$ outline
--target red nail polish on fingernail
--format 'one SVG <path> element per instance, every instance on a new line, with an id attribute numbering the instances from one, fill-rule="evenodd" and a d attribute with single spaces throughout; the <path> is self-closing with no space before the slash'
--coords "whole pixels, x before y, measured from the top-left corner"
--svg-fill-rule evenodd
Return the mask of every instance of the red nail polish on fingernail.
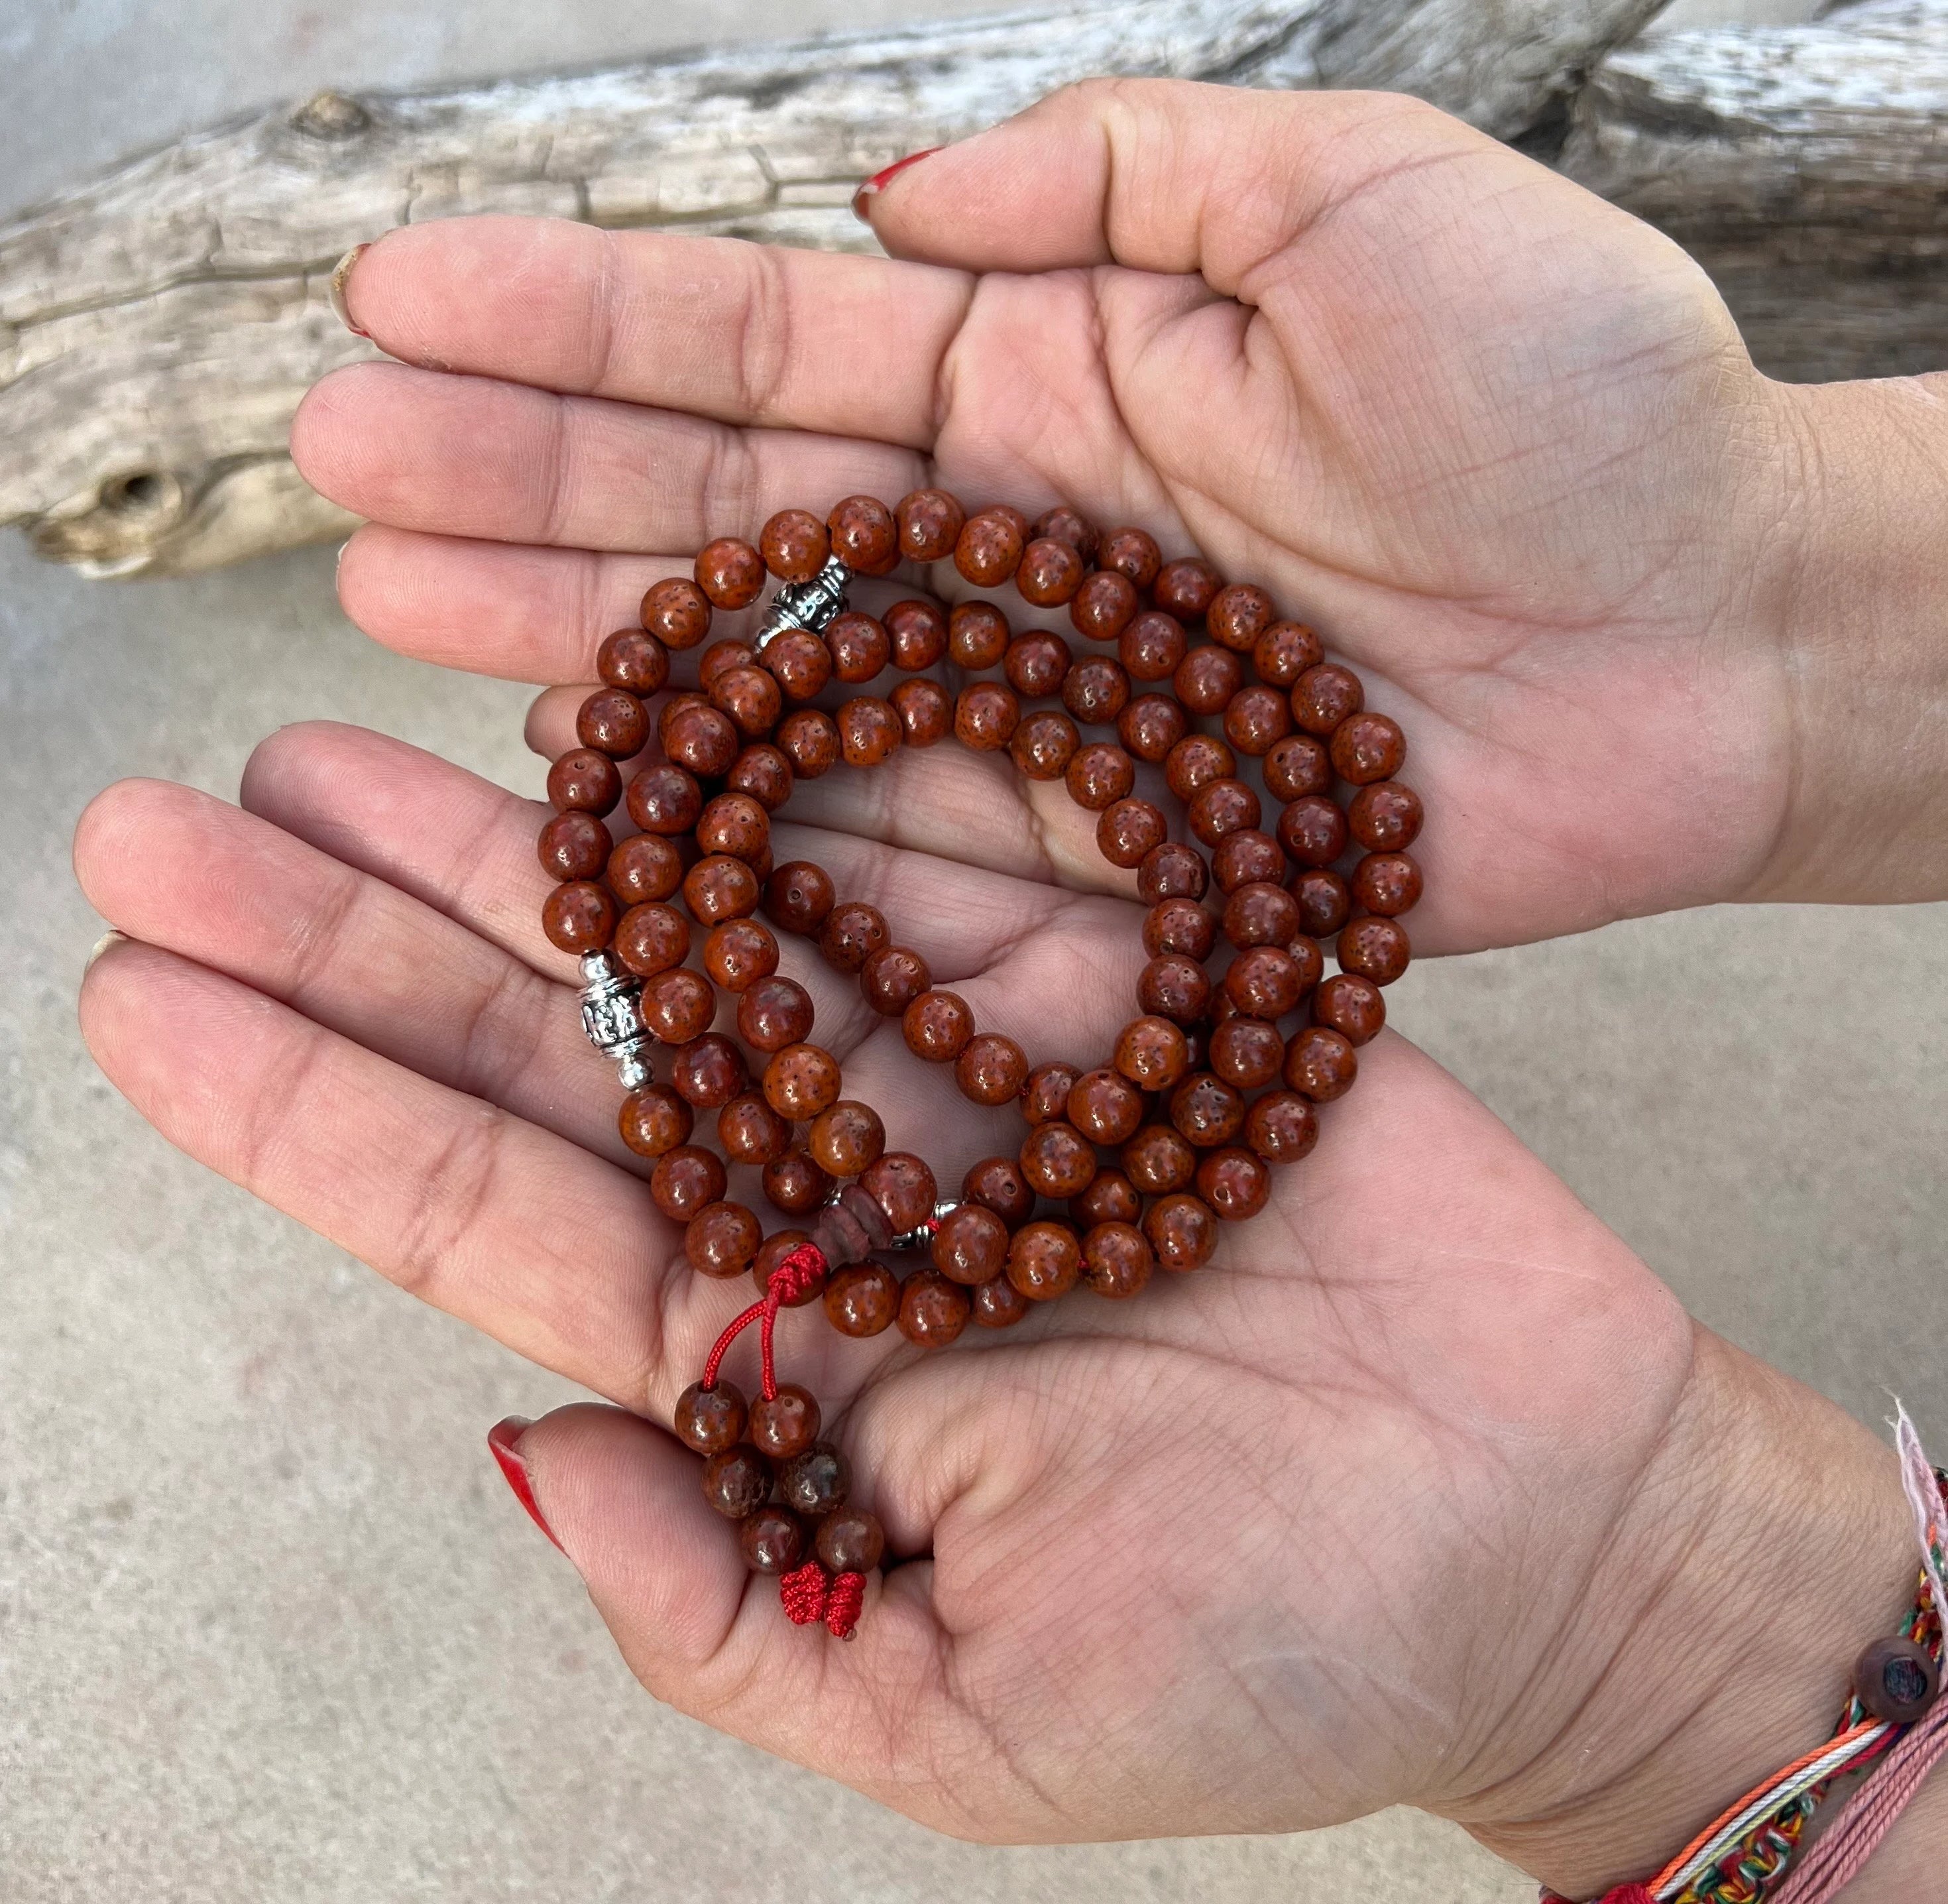
<path id="1" fill-rule="evenodd" d="M 855 215 L 864 222 L 868 222 L 867 207 L 870 200 L 880 193 L 895 175 L 942 148 L 930 147 L 904 156 L 871 176 L 858 188 L 851 202 Z"/>
<path id="2" fill-rule="evenodd" d="M 346 328 L 361 338 L 370 338 L 371 334 L 355 322 L 350 312 L 346 290 L 350 275 L 364 252 L 371 248 L 370 243 L 361 243 L 348 251 L 334 268 L 329 281 L 329 297 L 334 311 Z"/>
<path id="3" fill-rule="evenodd" d="M 488 1436 L 489 1446 L 510 1489 L 535 1524 L 560 1550 L 562 1545 L 538 1508 L 532 1488 L 527 1464 L 519 1452 L 519 1441 L 532 1422 L 522 1417 L 510 1417 L 497 1424 Z"/>

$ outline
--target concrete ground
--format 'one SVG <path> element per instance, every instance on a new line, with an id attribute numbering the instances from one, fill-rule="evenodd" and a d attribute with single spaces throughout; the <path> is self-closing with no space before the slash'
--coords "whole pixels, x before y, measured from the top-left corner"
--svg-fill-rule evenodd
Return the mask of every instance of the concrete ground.
<path id="1" fill-rule="evenodd" d="M 188 581 L 124 586 L 81 582 L 0 538 L 1 940 L 11 980 L 0 994 L 0 1896 L 11 1904 L 588 1902 L 597 1899 L 1003 1901 L 1390 1898 L 1398 1904 L 1515 1904 L 1533 1890 L 1450 1829 L 1404 1813 L 1311 1837 L 996 1851 L 950 1843 L 656 1707 L 624 1673 L 574 1578 L 509 1499 L 481 1443 L 492 1421 L 566 1399 L 567 1388 L 407 1298 L 164 1145 L 93 1070 L 73 1027 L 75 983 L 99 927 L 67 874 L 67 837 L 85 799 L 119 775 L 163 774 L 230 796 L 251 744 L 279 722 L 327 715 L 391 731 L 529 791 L 541 772 L 519 744 L 521 689 L 439 676 L 368 645 L 335 609 L 329 552 L 312 551 Z M 1938 1449 L 1948 1447 L 1948 1356 L 1935 1318 L 1948 1211 L 1948 908 L 1894 912 L 1723 911 L 1630 925 L 1570 942 L 1417 968 L 1401 989 L 1397 1020 L 1488 1100 L 1717 1327 L 1875 1421 L 1901 1393 Z M 541 10 L 495 0 L 457 10 L 364 0 L 313 13 L 278 0 L 191 0 L 164 10 L 120 0 L 34 0 L 0 24 L 0 210 L 120 150 L 275 95 L 606 57 L 636 48 L 862 14 L 830 0 L 780 18 L 752 0 L 690 0 L 631 17 L 590 0 Z"/>

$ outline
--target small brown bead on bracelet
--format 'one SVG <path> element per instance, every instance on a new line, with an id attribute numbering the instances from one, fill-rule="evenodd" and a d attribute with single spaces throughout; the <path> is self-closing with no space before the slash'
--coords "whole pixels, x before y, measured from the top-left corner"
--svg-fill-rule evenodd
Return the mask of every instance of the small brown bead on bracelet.
<path id="1" fill-rule="evenodd" d="M 790 1616 L 848 1637 L 885 1543 L 807 1392 L 772 1377 L 771 1334 L 779 1309 L 817 1303 L 840 1333 L 945 1347 L 967 1328 L 1003 1329 L 1082 1284 L 1113 1300 L 1137 1294 L 1157 1268 L 1188 1272 L 1211 1259 L 1221 1228 L 1265 1207 L 1274 1166 L 1302 1159 L 1317 1141 L 1318 1109 L 1349 1090 L 1412 949 L 1401 918 L 1421 896 L 1419 797 L 1400 780 L 1406 738 L 1304 623 L 1280 618 L 1271 597 L 1128 527 L 1100 534 L 1072 509 L 976 511 L 932 488 L 886 504 L 851 495 L 825 515 L 783 510 L 750 542 L 721 537 L 643 598 L 640 623 L 604 640 L 572 748 L 551 766 L 538 856 L 557 884 L 542 905 L 546 936 L 581 961 L 584 1027 L 628 1089 L 619 1127 L 699 1275 L 755 1277 L 760 1291 L 677 1405 L 675 1432 L 703 1457 L 706 1497 L 737 1526 L 748 1564 L 778 1576 Z M 770 827 L 797 781 L 948 739 L 1064 787 L 1146 906 L 1134 1017 L 1097 1069 L 1034 1064 L 1010 1037 L 987 1030 L 871 905 L 842 899 L 812 862 L 774 862 Z M 979 1162 L 946 1200 L 923 1159 L 891 1150 L 873 1108 L 845 1095 L 840 1061 L 813 1039 L 812 999 L 780 968 L 778 932 L 807 940 L 974 1104 L 1019 1104 L 1028 1129 L 1016 1154 Z M 849 605 L 853 579 L 948 562 L 972 589 L 1014 587 L 1034 617 L 1063 610 L 1068 628 L 1013 625 L 996 602 L 901 598 L 876 617 Z M 760 1169 L 762 1196 L 792 1225 L 769 1236 L 696 1127 L 712 1111 L 724 1160 Z M 765 1380 L 752 1404 L 717 1371 L 734 1335 L 760 1326 Z M 757 604 L 769 578 L 779 584 L 752 636 L 706 643 L 716 614 Z M 1149 768 L 1184 806 L 1184 839 L 1140 785 Z M 672 654 L 700 648 L 695 690 L 672 690 Z M 904 1251 L 930 1260 L 902 1278 L 881 1257 Z M 734 1002 L 735 1037 L 713 1030 L 722 996 Z M 1221 981 L 1206 969 L 1221 940 L 1233 954 Z M 606 819 L 620 805 L 638 831 L 617 838 Z M 905 676 L 883 697 L 866 692 L 889 668 Z M 957 692 L 927 672 L 945 664 L 963 677 Z"/>

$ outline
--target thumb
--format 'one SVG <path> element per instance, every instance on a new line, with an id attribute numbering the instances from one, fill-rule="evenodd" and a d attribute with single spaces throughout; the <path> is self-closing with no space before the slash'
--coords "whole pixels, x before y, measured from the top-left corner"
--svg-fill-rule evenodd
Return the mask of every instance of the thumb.
<path id="1" fill-rule="evenodd" d="M 1113 263 L 1155 272 L 1199 274 L 1223 294 L 1236 295 L 1253 270 L 1338 205 L 1394 174 L 1448 160 L 1473 160 L 1456 191 L 1469 200 L 1480 191 L 1479 164 L 1534 170 L 1531 163 L 1436 109 L 1397 95 L 1320 92 L 1277 93 L 1171 80 L 1090 80 L 1066 88 L 996 127 L 889 169 L 862 188 L 854 205 L 892 255 L 973 271 L 1037 272 Z"/>

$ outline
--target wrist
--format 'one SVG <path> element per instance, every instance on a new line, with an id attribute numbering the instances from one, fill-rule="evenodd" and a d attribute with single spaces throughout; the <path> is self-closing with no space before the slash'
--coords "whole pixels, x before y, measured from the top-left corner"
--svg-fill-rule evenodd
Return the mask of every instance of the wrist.
<path id="1" fill-rule="evenodd" d="M 1837 1408 L 1700 1329 L 1692 1376 L 1664 1438 L 1615 1530 L 1605 1561 L 1565 1633 L 1548 1685 L 1530 1689 L 1549 1741 L 1513 1775 L 1444 1809 L 1486 1844 L 1572 1899 L 1599 1896 L 1611 1886 L 1648 1876 L 1739 1795 L 1826 1738 L 1846 1702 L 1853 1660 L 1866 1643 L 1895 1632 L 1911 1602 L 1916 1566 L 1912 1536 L 1892 1453 Z M 1929 1844 L 1934 1796 L 1906 1837 Z"/>
<path id="2" fill-rule="evenodd" d="M 1772 561 L 1784 700 L 1787 794 L 1776 838 L 1744 899 L 1823 902 L 1899 902 L 1948 897 L 1948 597 L 1940 561 L 1948 539 L 1948 375 L 1831 385 L 1773 387 L 1785 421 L 1786 511 Z"/>

